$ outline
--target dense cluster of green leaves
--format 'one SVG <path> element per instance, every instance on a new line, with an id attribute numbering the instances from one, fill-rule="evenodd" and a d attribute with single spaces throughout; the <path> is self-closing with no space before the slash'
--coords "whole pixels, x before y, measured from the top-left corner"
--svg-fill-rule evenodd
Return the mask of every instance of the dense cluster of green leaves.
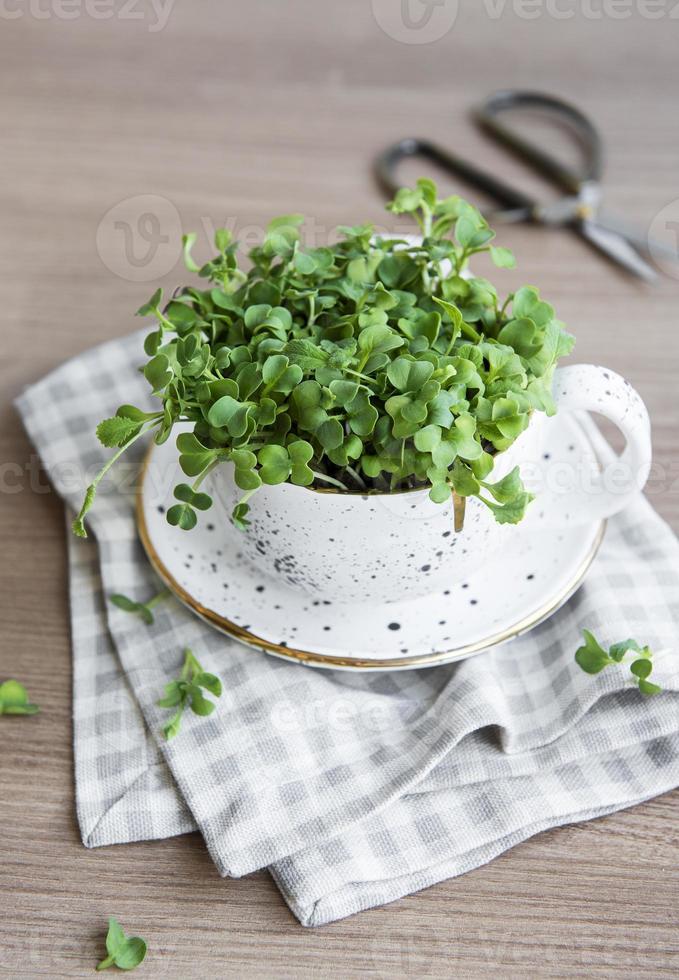
<path id="1" fill-rule="evenodd" d="M 638 686 L 641 693 L 647 696 L 651 696 L 662 691 L 660 686 L 648 680 L 653 668 L 653 653 L 647 645 L 642 646 L 633 639 L 629 639 L 615 643 L 606 651 L 589 630 L 583 630 L 584 644 L 576 651 L 575 660 L 584 671 L 590 674 L 596 674 L 609 666 L 627 662 L 634 682 Z"/>
<path id="2" fill-rule="evenodd" d="M 195 235 L 183 239 L 186 266 L 211 284 L 205 289 L 182 287 L 164 307 L 160 290 L 137 312 L 156 321 L 144 344 L 148 360 L 143 372 L 161 407 L 150 413 L 126 404 L 97 428 L 100 441 L 117 451 L 90 487 L 73 530 L 85 534 L 83 521 L 102 475 L 130 444 L 151 429 L 161 444 L 179 421 L 193 422 L 193 430 L 177 436 L 181 468 L 195 482 L 178 485 L 167 519 L 173 525 L 189 530 L 212 501 L 198 486 L 215 465 L 229 461 L 243 497 L 232 515 L 237 526 L 247 525 L 248 497 L 264 483 L 330 484 L 344 490 L 384 491 L 429 485 L 432 500 L 446 502 L 452 493 L 480 498 L 501 522 L 518 523 L 530 499 L 516 469 L 498 483 L 489 482 L 495 455 L 510 446 L 526 427 L 533 411 L 555 412 L 550 383 L 557 360 L 571 350 L 573 340 L 532 285 L 501 299 L 488 279 L 462 274 L 470 258 L 486 252 L 498 267 L 514 266 L 512 253 L 491 243 L 495 235 L 478 210 L 455 195 L 439 201 L 434 183 L 422 178 L 414 189 L 401 189 L 388 207 L 393 213 L 411 215 L 421 231 L 421 242 L 376 236 L 372 225 L 339 228 L 340 241 L 326 247 L 305 248 L 300 237 L 301 215 L 287 215 L 271 221 L 263 244 L 251 250 L 249 272 L 239 269 L 236 244 L 226 230 L 216 232 L 217 256 L 200 269 L 190 257 Z"/>

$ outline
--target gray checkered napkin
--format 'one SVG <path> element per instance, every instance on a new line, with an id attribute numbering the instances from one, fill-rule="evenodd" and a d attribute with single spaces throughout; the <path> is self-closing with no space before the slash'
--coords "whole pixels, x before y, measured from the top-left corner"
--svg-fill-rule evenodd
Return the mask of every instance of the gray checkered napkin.
<path id="1" fill-rule="evenodd" d="M 136 537 L 128 465 L 118 472 L 119 487 L 105 486 L 90 517 L 94 538 L 69 541 L 73 640 L 76 796 L 83 841 L 88 846 L 168 836 L 199 828 L 220 874 L 238 876 L 268 866 L 290 908 L 304 925 L 319 925 L 392 900 L 478 866 L 542 829 L 601 816 L 679 786 L 679 661 L 668 653 L 654 669 L 666 692 L 647 701 L 631 686 L 625 671 L 611 668 L 593 678 L 582 673 L 572 661 L 584 626 L 608 643 L 633 635 L 657 648 L 674 648 L 679 618 L 679 546 L 673 534 L 643 498 L 609 524 L 605 542 L 584 584 L 566 606 L 542 626 L 500 648 L 455 665 L 402 673 L 364 674 L 316 670 L 266 656 L 214 632 L 173 599 L 160 604 L 152 627 L 108 604 L 105 596 L 118 591 L 144 600 L 158 587 Z M 66 364 L 22 394 L 17 406 L 53 483 L 71 511 L 79 506 L 84 479 L 108 456 L 94 436 L 95 423 L 123 402 L 144 403 L 149 393 L 135 366 L 143 360 L 140 334 L 99 347 Z M 168 714 L 155 705 L 165 683 L 176 676 L 186 645 L 223 681 L 224 694 L 209 719 L 186 714 L 179 736 L 167 744 L 158 733 Z"/>

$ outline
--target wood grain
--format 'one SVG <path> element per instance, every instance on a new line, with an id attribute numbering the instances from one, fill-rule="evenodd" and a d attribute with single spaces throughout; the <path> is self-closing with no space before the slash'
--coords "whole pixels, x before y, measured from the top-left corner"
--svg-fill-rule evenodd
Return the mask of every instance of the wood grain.
<path id="1" fill-rule="evenodd" d="M 410 134 L 428 136 L 478 158 L 529 190 L 535 182 L 476 133 L 467 117 L 468 106 L 499 86 L 547 89 L 584 105 L 604 132 L 608 153 L 606 203 L 643 227 L 665 207 L 679 220 L 676 20 L 644 18 L 630 2 L 628 19 L 584 15 L 598 4 L 559 3 L 576 14 L 569 20 L 519 17 L 516 6 L 461 0 L 453 30 L 432 44 L 401 44 L 378 27 L 367 0 L 227 3 L 176 0 L 164 30 L 149 30 L 157 20 L 149 5 L 127 7 L 143 19 L 124 18 L 119 0 L 110 19 L 95 19 L 84 1 L 74 19 L 62 19 L 57 1 L 5 5 L 0 13 L 2 280 L 3 323 L 1 473 L 0 677 L 21 677 L 43 710 L 35 719 L 2 720 L 0 976 L 91 976 L 111 912 L 148 939 L 152 954 L 142 970 L 147 977 L 670 977 L 679 968 L 679 893 L 676 792 L 607 819 L 541 834 L 485 867 L 396 903 L 316 931 L 302 930 L 264 872 L 239 880 L 220 880 L 198 836 L 90 851 L 81 846 L 74 817 L 70 711 L 70 666 L 62 512 L 57 498 L 38 484 L 38 469 L 10 402 L 14 395 L 67 357 L 132 328 L 131 315 L 159 280 L 169 287 L 181 273 L 178 258 L 150 271 L 148 283 L 109 270 L 96 245 L 110 258 L 116 240 L 105 213 L 126 198 L 152 193 L 168 200 L 184 230 L 201 230 L 198 253 L 207 254 L 206 228 L 228 221 L 246 235 L 276 213 L 300 210 L 314 217 L 321 239 L 337 222 L 386 221 L 369 169 L 373 154 L 388 141 Z M 627 278 L 566 232 L 508 226 L 502 240 L 518 253 L 520 269 L 499 276 L 508 287 L 522 279 L 539 283 L 578 337 L 578 359 L 605 362 L 631 379 L 649 403 L 654 422 L 656 464 L 649 491 L 660 512 L 679 528 L 679 401 L 676 394 L 678 281 L 668 278 L 652 289 Z"/>

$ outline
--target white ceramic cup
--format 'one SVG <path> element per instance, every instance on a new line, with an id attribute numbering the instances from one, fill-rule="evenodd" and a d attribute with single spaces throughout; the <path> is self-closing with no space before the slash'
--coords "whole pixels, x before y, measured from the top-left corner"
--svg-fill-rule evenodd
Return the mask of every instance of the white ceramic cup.
<path id="1" fill-rule="evenodd" d="M 311 489 L 287 483 L 261 487 L 250 499 L 250 527 L 245 531 L 233 530 L 239 551 L 262 573 L 273 576 L 323 602 L 390 602 L 443 590 L 465 579 L 501 548 L 508 546 L 519 525 L 499 525 L 488 508 L 474 497 L 467 498 L 462 530 L 455 531 L 452 501 L 441 505 L 430 501 L 427 489 L 365 494 Z M 548 420 L 544 414 L 535 412 L 527 428 L 509 449 L 499 454 L 488 481 L 495 482 L 517 465 L 537 499 L 530 504 L 524 522 L 535 522 L 536 512 L 549 523 L 570 526 L 605 518 L 619 512 L 644 487 L 651 465 L 650 419 L 641 397 L 622 377 L 607 369 L 591 365 L 573 365 L 556 369 L 553 388 L 558 411 L 586 411 L 598 413 L 614 423 L 626 439 L 626 448 L 615 464 L 582 480 L 574 472 L 569 482 L 560 471 L 555 486 L 550 485 L 550 472 L 544 458 L 549 447 Z M 224 466 L 209 478 L 217 507 L 226 521 L 242 492 L 234 485 L 229 467 Z"/>

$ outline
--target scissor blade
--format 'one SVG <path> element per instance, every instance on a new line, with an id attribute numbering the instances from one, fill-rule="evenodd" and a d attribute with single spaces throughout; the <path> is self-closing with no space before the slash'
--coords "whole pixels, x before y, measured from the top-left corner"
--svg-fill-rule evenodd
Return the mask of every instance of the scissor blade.
<path id="1" fill-rule="evenodd" d="M 602 227 L 592 220 L 582 220 L 578 225 L 578 231 L 608 257 L 634 274 L 648 282 L 656 281 L 658 277 L 655 271 L 621 235 Z"/>
<path id="2" fill-rule="evenodd" d="M 596 214 L 596 221 L 599 226 L 623 236 L 636 249 L 653 258 L 660 258 L 679 262 L 679 252 L 676 247 L 672 247 L 656 239 L 652 239 L 624 221 L 604 210 L 598 210 Z"/>

